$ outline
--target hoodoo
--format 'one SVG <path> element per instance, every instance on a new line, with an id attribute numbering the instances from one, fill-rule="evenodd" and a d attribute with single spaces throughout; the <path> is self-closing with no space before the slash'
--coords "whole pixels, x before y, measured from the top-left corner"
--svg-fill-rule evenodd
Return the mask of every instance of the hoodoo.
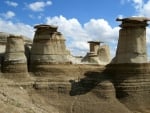
<path id="1" fill-rule="evenodd" d="M 132 18 L 117 19 L 117 21 L 121 21 L 123 23 L 120 26 L 121 28 L 119 32 L 119 37 L 117 50 L 116 55 L 115 62 L 113 63 L 146 63 L 147 61 L 147 57 L 146 40 L 146 31 L 147 21 L 149 21 L 150 19 L 142 17 L 130 17 Z"/>
<path id="2" fill-rule="evenodd" d="M 104 42 L 96 41 L 90 41 L 88 42 L 89 44 L 90 52 L 88 52 L 84 58 L 83 57 L 82 62 L 86 62 L 92 64 L 96 64 L 105 65 L 109 63 L 110 63 L 110 55 L 109 46 L 106 45 L 102 45 L 100 44 Z"/>
<path id="3" fill-rule="evenodd" d="M 65 44 L 65 40 L 63 36 L 60 32 L 57 31 L 57 27 L 56 26 L 48 25 L 38 25 L 34 27 L 36 30 L 33 42 L 33 45 L 31 49 L 30 64 L 32 68 L 33 68 L 39 65 L 44 64 L 63 64 L 70 63 L 68 56 L 70 55 L 70 53 L 66 48 Z"/>
<path id="4" fill-rule="evenodd" d="M 3 67 L 3 72 L 27 72 L 27 61 L 26 57 L 24 53 L 25 49 L 24 48 L 24 42 L 22 37 L 21 36 L 17 36 L 11 35 L 7 38 L 6 51 L 4 56 Z"/>
<path id="5" fill-rule="evenodd" d="M 118 99 L 132 111 L 142 111 L 140 112 L 145 113 L 144 110 L 149 109 L 150 101 L 149 97 L 150 87 L 150 65 L 147 60 L 146 41 L 146 31 L 147 21 L 150 21 L 150 19 L 142 17 L 130 17 L 132 18 L 118 19 L 116 20 L 118 21 L 122 21 L 122 23 L 120 26 L 121 28 L 119 33 L 119 37 L 117 50 L 115 58 L 112 63 L 107 66 L 107 73 L 112 76 L 112 78 L 116 91 L 116 95 Z"/>

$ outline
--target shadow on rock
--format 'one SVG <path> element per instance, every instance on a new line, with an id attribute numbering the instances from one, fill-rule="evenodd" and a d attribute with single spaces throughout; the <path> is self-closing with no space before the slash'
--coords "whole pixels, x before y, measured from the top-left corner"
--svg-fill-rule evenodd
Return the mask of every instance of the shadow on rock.
<path id="1" fill-rule="evenodd" d="M 76 82 L 75 80 L 70 80 L 71 85 L 71 89 L 70 94 L 72 96 L 81 95 L 85 94 L 89 92 L 93 89 L 100 83 L 106 80 L 109 80 L 109 77 L 101 72 L 88 72 L 84 74 L 85 78 L 83 78 Z"/>

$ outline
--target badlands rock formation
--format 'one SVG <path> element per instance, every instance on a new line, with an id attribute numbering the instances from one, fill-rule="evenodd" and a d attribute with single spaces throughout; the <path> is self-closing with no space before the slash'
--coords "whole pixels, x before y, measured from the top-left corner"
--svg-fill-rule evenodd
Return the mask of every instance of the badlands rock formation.
<path id="1" fill-rule="evenodd" d="M 39 25 L 35 26 L 36 31 L 35 34 L 33 41 L 33 44 L 31 49 L 30 62 L 30 68 L 31 70 L 42 64 L 60 64 L 71 63 L 71 62 L 68 57 L 70 54 L 70 53 L 66 48 L 65 44 L 65 40 L 63 36 L 60 32 L 57 31 L 57 27 L 56 26 L 44 25 Z"/>
<path id="2" fill-rule="evenodd" d="M 118 20 L 122 22 L 121 26 L 122 28 L 119 34 L 119 39 L 118 46 L 115 58 L 111 63 L 107 65 L 89 64 L 71 64 L 70 59 L 68 59 L 69 52 L 66 50 L 65 41 L 61 33 L 57 32 L 57 27 L 48 25 L 39 25 L 35 27 L 36 29 L 33 45 L 27 44 L 24 45 L 22 38 L 17 36 L 10 36 L 7 40 L 7 44 L 5 53 L 3 53 L 3 58 L 1 62 L 3 71 L 0 74 L 0 112 L 3 113 L 101 113 L 150 113 L 150 98 L 149 100 L 150 92 L 150 65 L 147 61 L 145 34 L 148 19 L 139 17 L 120 19 Z M 108 61 L 109 57 L 108 48 L 107 46 L 99 46 L 99 43 L 92 42 L 90 50 L 90 55 L 86 57 L 92 58 L 96 56 L 96 61 L 100 60 L 104 62 Z M 121 44 L 126 43 L 126 47 Z M 28 73 L 26 65 L 28 67 Z M 24 47 L 26 48 L 24 52 Z M 24 76 L 20 75 L 24 74 Z"/>
<path id="3" fill-rule="evenodd" d="M 111 60 L 110 55 L 110 53 L 109 46 L 105 45 L 101 45 L 99 44 L 104 42 L 94 41 L 89 41 L 88 44 L 89 42 L 90 52 L 88 53 L 87 54 L 82 60 L 82 62 L 84 62 L 94 64 L 106 65 L 106 64 L 110 63 L 110 58 Z"/>
<path id="4" fill-rule="evenodd" d="M 27 60 L 24 52 L 25 52 L 24 46 L 24 42 L 22 37 L 20 36 L 15 36 L 11 35 L 7 38 L 6 51 L 4 57 L 3 64 L 3 68 L 2 66 L 3 70 L 1 71 L 6 72 L 27 72 Z"/>
<path id="5" fill-rule="evenodd" d="M 150 99 L 148 98 L 150 94 L 150 69 L 150 65 L 147 61 L 146 40 L 146 31 L 147 21 L 150 21 L 150 19 L 145 18 L 141 17 L 130 17 L 132 18 L 118 19 L 117 20 L 122 22 L 121 27 L 119 34 L 119 38 L 117 50 L 115 58 L 111 64 L 107 65 L 105 72 L 106 71 L 111 77 L 112 75 L 112 80 L 116 90 L 116 95 L 119 100 L 132 111 L 137 111 L 141 113 L 150 113 L 149 109 Z"/>
<path id="6" fill-rule="evenodd" d="M 120 26 L 121 28 L 119 32 L 119 37 L 117 50 L 116 55 L 116 59 L 115 63 L 146 63 L 147 61 L 147 57 L 146 40 L 146 31 L 147 21 L 149 21 L 149 19 L 141 17 L 140 18 L 134 17 L 130 18 L 120 19 L 117 19 L 117 21 L 121 21 L 123 23 Z"/>

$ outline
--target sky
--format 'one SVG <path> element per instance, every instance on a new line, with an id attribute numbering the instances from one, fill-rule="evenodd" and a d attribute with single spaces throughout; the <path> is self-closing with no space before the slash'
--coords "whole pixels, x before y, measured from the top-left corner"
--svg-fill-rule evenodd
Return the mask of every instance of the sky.
<path id="1" fill-rule="evenodd" d="M 23 35 L 33 39 L 34 35 L 34 30 L 35 32 L 34 26 L 38 24 L 46 24 L 58 26 L 58 30 L 63 34 L 66 40 L 66 47 L 70 50 L 72 55 L 79 55 L 77 56 L 84 55 L 89 51 L 89 46 L 87 41 L 101 41 L 105 44 L 109 45 L 110 49 L 111 56 L 114 57 L 116 52 L 117 45 L 120 26 L 119 28 L 120 23 L 116 22 L 116 18 L 124 18 L 134 16 L 145 16 L 150 18 L 150 0 L 0 0 L 0 32 L 5 32 L 19 35 Z M 150 25 L 147 28 L 147 45 L 149 58 L 150 56 Z"/>

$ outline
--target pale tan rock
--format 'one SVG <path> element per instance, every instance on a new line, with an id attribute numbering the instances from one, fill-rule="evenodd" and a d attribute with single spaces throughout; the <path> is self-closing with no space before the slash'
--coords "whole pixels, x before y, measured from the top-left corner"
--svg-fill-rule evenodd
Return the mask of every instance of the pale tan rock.
<path id="1" fill-rule="evenodd" d="M 24 71 L 22 72 L 27 72 L 27 61 L 26 57 L 24 53 L 25 49 L 24 51 L 24 42 L 22 37 L 21 36 L 17 36 L 11 35 L 7 38 L 6 51 L 4 56 L 3 67 L 3 72 L 20 72 Z"/>
<path id="2" fill-rule="evenodd" d="M 9 57 L 13 57 L 13 59 L 15 59 L 15 55 L 11 54 L 7 55 L 9 54 L 5 55 L 7 42 L 7 38 L 12 35 L 14 35 L 9 33 L 4 32 L 0 32 L 0 67 L 3 68 L 1 66 L 4 59 L 4 56 L 7 57 L 6 59 Z M 29 38 L 24 36 L 20 36 L 23 38 L 24 43 L 20 43 L 20 44 L 23 44 L 22 49 L 25 44 L 26 45 L 32 45 L 32 40 Z M 27 53 L 29 53 L 28 48 L 27 47 L 25 51 L 26 51 L 26 56 L 29 58 L 29 54 L 28 55 Z M 13 51 L 15 50 L 11 50 L 11 49 L 11 47 L 9 47 L 10 49 L 9 51 Z M 17 48 L 16 49 L 17 52 L 17 49 L 20 49 L 22 48 L 14 47 Z M 14 45 L 11 44 L 11 45 L 12 46 L 18 46 L 14 44 Z M 19 57 L 21 55 L 18 55 L 18 59 Z M 14 42 L 17 43 L 19 42 Z M 12 48 L 15 48 L 13 47 Z"/>
<path id="3" fill-rule="evenodd" d="M 68 55 L 70 55 L 70 53 L 66 48 L 65 44 L 65 40 L 63 36 L 60 32 L 57 32 L 57 27 L 49 25 L 39 25 L 35 26 L 36 30 L 33 42 L 33 45 L 31 49 L 31 61 L 30 59 L 31 64 L 34 63 L 66 63 L 70 62 L 68 58 Z"/>
<path id="4" fill-rule="evenodd" d="M 110 58 L 111 54 L 110 56 L 110 50 L 108 45 L 104 45 L 100 46 L 100 47 L 98 51 L 98 56 L 101 63 L 102 64 L 106 64 L 110 63 L 111 57 Z"/>
<path id="5" fill-rule="evenodd" d="M 120 26 L 121 28 L 119 32 L 119 37 L 117 50 L 115 60 L 114 58 L 114 63 L 143 63 L 147 62 L 147 56 L 146 39 L 146 31 L 147 21 L 149 21 L 149 19 L 141 17 L 130 17 L 132 18 L 118 19 L 116 20 L 121 21 L 122 21 L 122 24 Z"/>
<path id="6" fill-rule="evenodd" d="M 96 64 L 105 65 L 109 63 L 110 63 L 110 51 L 108 46 L 106 45 L 99 46 L 101 45 L 99 44 L 103 42 L 95 41 L 89 41 L 88 44 L 89 42 L 90 52 L 86 54 L 86 55 L 82 60 L 82 62 L 93 64 Z"/>

